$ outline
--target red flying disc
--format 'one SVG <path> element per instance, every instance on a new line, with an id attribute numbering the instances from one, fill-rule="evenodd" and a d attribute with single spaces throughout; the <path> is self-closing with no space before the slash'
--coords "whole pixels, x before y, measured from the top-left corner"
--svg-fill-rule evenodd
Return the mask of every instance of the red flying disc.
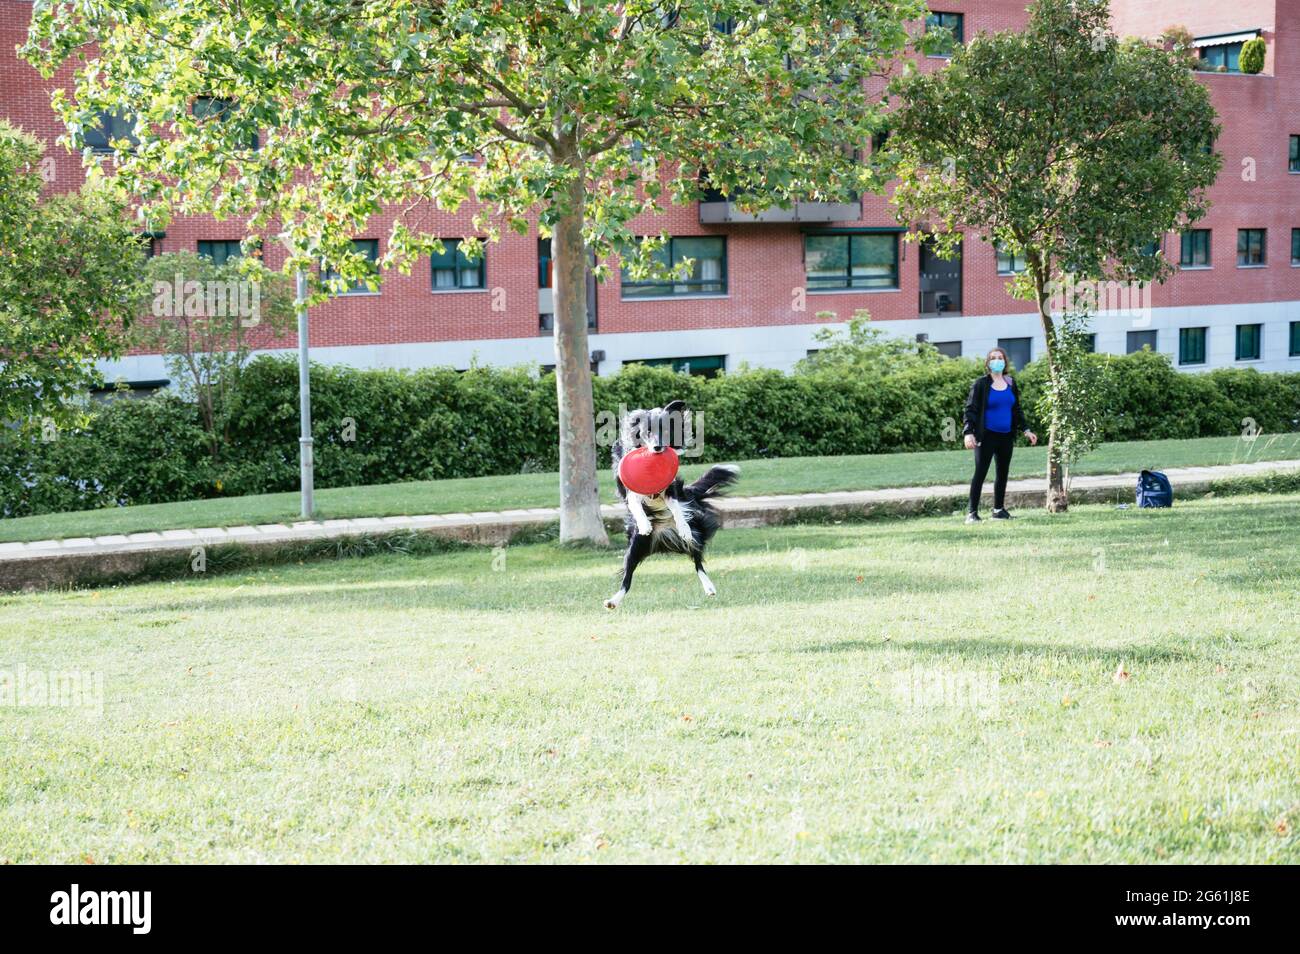
<path id="1" fill-rule="evenodd" d="M 672 447 L 665 447 L 663 451 L 657 453 L 645 447 L 640 447 L 633 450 L 620 460 L 618 472 L 619 477 L 625 486 L 634 493 L 645 495 L 658 494 L 667 488 L 677 475 L 679 463 L 677 452 Z"/>

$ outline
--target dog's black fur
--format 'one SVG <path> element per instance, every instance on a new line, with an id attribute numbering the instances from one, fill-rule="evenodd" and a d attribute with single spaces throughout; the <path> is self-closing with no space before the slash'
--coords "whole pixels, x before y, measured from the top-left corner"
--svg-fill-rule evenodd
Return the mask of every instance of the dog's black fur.
<path id="1" fill-rule="evenodd" d="M 660 509 L 655 520 L 650 520 L 646 513 L 645 503 L 658 504 L 658 500 L 631 493 L 618 477 L 620 460 L 631 450 L 643 445 L 658 453 L 668 446 L 680 451 L 685 443 L 684 415 L 688 412 L 684 401 L 673 401 L 661 408 L 631 411 L 622 423 L 620 438 L 612 447 L 612 462 L 618 496 L 628 508 L 625 524 L 628 540 L 621 587 L 606 603 L 607 608 L 617 608 L 630 588 L 636 568 L 649 555 L 660 552 L 674 552 L 690 555 L 706 596 L 716 596 L 716 591 L 703 566 L 704 551 L 720 525 L 717 511 L 709 501 L 738 479 L 738 469 L 732 466 L 716 465 L 689 486 L 678 477 L 661 495 L 667 518 Z"/>

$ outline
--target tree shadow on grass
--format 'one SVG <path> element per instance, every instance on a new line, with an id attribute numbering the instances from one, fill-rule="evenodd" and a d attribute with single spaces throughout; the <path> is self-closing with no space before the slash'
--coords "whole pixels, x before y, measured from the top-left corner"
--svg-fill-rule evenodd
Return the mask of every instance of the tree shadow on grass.
<path id="1" fill-rule="evenodd" d="M 270 580 L 259 580 L 254 588 L 208 589 L 165 603 L 115 608 L 122 616 L 157 615 L 173 611 L 223 613 L 247 609 L 268 610 L 299 607 L 308 615 L 356 610 L 522 613 L 605 614 L 603 602 L 617 587 L 621 571 L 615 559 L 597 568 L 586 562 L 564 570 L 546 570 L 534 565 L 499 574 L 491 572 L 485 557 L 483 574 L 467 575 L 462 567 L 454 576 L 428 577 L 416 563 L 396 577 L 340 583 L 306 579 L 283 583 L 283 590 Z M 715 564 L 709 568 L 721 595 L 715 600 L 705 599 L 688 558 L 661 554 L 642 566 L 623 608 L 631 611 L 664 612 L 687 609 L 706 609 L 712 612 L 760 606 L 826 606 L 842 599 L 880 599 L 926 597 L 969 588 L 959 574 L 944 575 L 877 567 L 861 570 L 847 564 L 843 568 L 745 567 L 729 568 Z"/>
<path id="2" fill-rule="evenodd" d="M 839 653 L 902 652 L 924 657 L 961 656 L 970 659 L 992 658 L 1013 656 L 1032 657 L 1063 656 L 1072 660 L 1091 661 L 1104 661 L 1111 664 L 1188 662 L 1198 660 L 1197 653 L 1148 645 L 1136 645 L 1121 647 L 1088 647 L 1056 643 L 1037 643 L 977 638 L 963 639 L 948 638 L 934 641 L 856 640 L 813 644 L 797 648 L 793 652 L 805 654 Z"/>

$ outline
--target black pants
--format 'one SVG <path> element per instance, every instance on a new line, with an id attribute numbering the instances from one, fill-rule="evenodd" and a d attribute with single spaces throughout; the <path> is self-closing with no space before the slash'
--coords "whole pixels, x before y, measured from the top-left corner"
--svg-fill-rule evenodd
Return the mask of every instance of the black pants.
<path id="1" fill-rule="evenodd" d="M 985 478 L 992 462 L 996 459 L 996 473 L 994 485 L 994 509 L 1004 509 L 1005 493 L 1015 439 L 1013 432 L 1003 434 L 986 430 L 983 441 L 975 447 L 975 472 L 971 482 L 969 508 L 970 512 L 977 512 Z"/>

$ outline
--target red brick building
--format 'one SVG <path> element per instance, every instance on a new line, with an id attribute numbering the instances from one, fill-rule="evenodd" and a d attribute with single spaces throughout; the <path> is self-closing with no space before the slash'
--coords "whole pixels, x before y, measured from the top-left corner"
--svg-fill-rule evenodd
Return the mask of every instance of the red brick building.
<path id="1" fill-rule="evenodd" d="M 1018 365 L 1040 353 L 1043 341 L 1033 309 L 1006 294 L 1009 263 L 977 236 L 968 237 L 959 262 L 938 262 L 918 246 L 904 243 L 885 197 L 869 195 L 853 205 L 810 204 L 745 219 L 724 202 L 701 202 L 637 224 L 645 232 L 670 232 L 678 254 L 698 261 L 695 283 L 637 287 L 614 277 L 592 291 L 596 322 L 590 345 L 600 374 L 634 361 L 672 362 L 701 374 L 748 364 L 788 367 L 815 347 L 814 332 L 861 309 L 903 336 L 925 335 L 949 354 L 979 354 L 1000 343 Z M 1225 166 L 1211 192 L 1212 210 L 1193 235 L 1168 234 L 1162 252 L 1181 269 L 1168 282 L 1151 290 L 1146 314 L 1101 314 L 1094 321 L 1096 350 L 1119 353 L 1150 345 L 1187 371 L 1235 364 L 1269 370 L 1300 370 L 1300 0 L 1112 0 L 1116 33 L 1152 37 L 1177 24 L 1189 28 L 1208 67 L 1197 75 L 1208 87 L 1225 129 L 1218 144 Z M 311 344 L 315 358 L 363 367 L 492 364 L 552 365 L 546 249 L 536 236 L 507 235 L 489 248 L 483 266 L 449 260 L 385 276 L 380 292 L 343 295 L 312 311 Z M 0 0 L 0 115 L 52 143 L 61 130 L 48 104 L 50 86 L 12 52 L 25 36 L 31 5 L 21 0 Z M 930 9 L 961 36 L 1018 28 L 1026 20 L 1026 0 L 933 1 Z M 158 250 L 221 251 L 220 243 L 241 238 L 239 225 L 192 218 L 173 222 L 156 242 Z M 134 355 L 105 369 L 130 381 L 165 377 L 158 355 Z M 1257 35 L 1267 41 L 1266 67 L 1257 76 L 1236 72 L 1240 43 Z M 56 187 L 80 182 L 80 157 L 52 146 Z M 848 275 L 821 265 L 850 242 L 861 265 Z M 446 239 L 471 234 L 470 214 L 439 215 Z M 381 216 L 364 238 L 382 241 L 391 223 Z M 925 64 L 941 69 L 942 57 Z"/>

